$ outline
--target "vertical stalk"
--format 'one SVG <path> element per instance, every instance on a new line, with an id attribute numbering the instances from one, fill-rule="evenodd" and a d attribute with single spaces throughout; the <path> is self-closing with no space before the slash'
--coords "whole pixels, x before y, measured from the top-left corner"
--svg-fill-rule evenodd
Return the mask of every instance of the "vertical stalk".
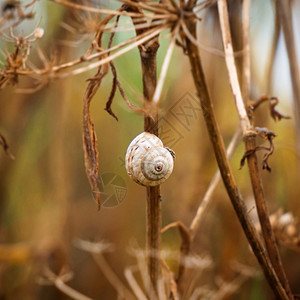
<path id="1" fill-rule="evenodd" d="M 292 84 L 293 93 L 294 99 L 295 129 L 297 141 L 297 146 L 298 154 L 300 151 L 300 74 L 297 55 L 292 19 L 291 1 L 287 0 L 276 0 L 276 10 L 279 16 L 283 31 L 287 53 L 288 55 L 289 65 Z M 300 162 L 298 159 L 298 165 L 300 169 Z"/>
<path id="2" fill-rule="evenodd" d="M 294 299 L 281 260 L 275 237 L 269 218 L 269 213 L 267 204 L 265 199 L 261 175 L 258 166 L 257 157 L 255 151 L 247 158 L 250 177 L 260 223 L 266 247 L 270 260 L 277 275 L 282 285 L 285 289 L 290 299 Z M 248 151 L 256 149 L 256 133 L 251 131 L 252 127 L 249 120 L 247 114 L 245 118 L 245 109 L 240 106 L 244 106 L 242 98 L 240 86 L 237 77 L 237 72 L 233 54 L 232 41 L 231 37 L 227 4 L 227 0 L 218 0 L 218 7 L 222 36 L 225 53 L 225 58 L 232 90 L 235 99 L 236 105 L 243 131 L 246 151 Z M 243 79 L 245 86 L 249 86 L 250 80 L 250 65 L 248 32 L 249 30 L 249 17 L 250 3 L 244 2 L 243 9 L 243 40 L 245 49 L 243 65 Z M 249 91 L 247 88 L 244 92 L 247 99 L 249 95 Z"/>
<path id="3" fill-rule="evenodd" d="M 142 68 L 143 85 L 144 105 L 145 110 L 144 121 L 144 130 L 153 134 L 158 135 L 158 113 L 157 106 L 153 102 L 153 96 L 155 92 L 157 80 L 157 70 L 156 55 L 159 47 L 158 38 L 150 41 L 151 44 L 145 45 L 139 48 Z M 146 223 L 147 237 L 146 245 L 148 256 L 148 266 L 151 282 L 156 291 L 156 288 L 160 272 L 160 263 L 159 254 L 161 239 L 161 214 L 160 191 L 160 186 L 153 187 L 147 187 L 147 219 Z"/>
<path id="4" fill-rule="evenodd" d="M 278 10 L 276 8 L 274 19 L 274 31 L 273 35 L 269 54 L 266 66 L 266 81 L 267 81 L 265 90 L 267 95 L 270 95 L 271 91 L 271 87 L 272 83 L 274 66 L 276 53 L 278 48 L 279 40 L 280 29 L 281 29 Z"/>
<path id="5" fill-rule="evenodd" d="M 158 106 L 153 100 L 157 84 L 157 53 L 159 46 L 158 35 L 139 46 L 142 72 L 143 91 L 144 103 L 144 131 L 149 132 L 158 136 Z M 148 256 L 148 270 L 154 291 L 149 290 L 151 297 L 156 290 L 160 272 L 160 260 L 159 255 L 161 239 L 161 214 L 160 191 L 160 186 L 156 186 L 154 187 L 146 187 L 146 235 L 146 248 Z M 138 25 L 143 23 L 146 21 L 139 18 L 132 18 L 133 24 Z M 141 12 L 139 8 L 132 6 L 128 6 L 126 10 L 134 12 Z M 136 34 L 137 36 L 144 33 L 145 29 L 136 29 Z"/>
<path id="6" fill-rule="evenodd" d="M 251 82 L 250 61 L 250 43 L 249 39 L 250 25 L 250 4 L 251 0 L 243 0 L 242 13 L 242 31 L 243 37 L 242 35 L 243 47 L 243 52 L 242 73 L 242 92 L 243 98 L 245 103 L 250 100 L 250 86 Z"/>
<path id="7" fill-rule="evenodd" d="M 204 118 L 215 153 L 216 158 L 225 187 L 247 238 L 257 259 L 263 270 L 270 286 L 277 297 L 281 299 L 289 299 L 270 262 L 261 243 L 254 227 L 249 217 L 243 200 L 235 180 L 229 163 L 227 158 L 223 140 L 219 128 L 212 103 L 208 91 L 198 51 L 198 47 L 186 38 L 187 51 L 190 62 L 192 75 L 201 105 Z M 189 21 L 188 26 L 189 30 L 194 38 L 196 35 L 196 25 Z"/>
<path id="8" fill-rule="evenodd" d="M 278 277 L 286 291 L 290 299 L 294 299 L 291 289 L 282 264 L 274 232 L 271 225 L 269 217 L 269 212 L 267 204 L 265 200 L 263 186 L 261 178 L 257 160 L 257 156 L 254 154 L 249 156 L 247 160 L 250 178 L 256 204 L 257 212 L 258 214 L 262 232 L 266 246 L 269 257 L 274 269 L 276 272 Z M 246 151 L 256 149 L 256 136 L 248 135 L 245 140 Z"/>

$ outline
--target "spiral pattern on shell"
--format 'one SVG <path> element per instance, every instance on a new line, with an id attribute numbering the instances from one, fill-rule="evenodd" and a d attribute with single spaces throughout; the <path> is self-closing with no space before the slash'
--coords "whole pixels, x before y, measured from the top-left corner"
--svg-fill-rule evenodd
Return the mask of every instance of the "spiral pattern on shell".
<path id="1" fill-rule="evenodd" d="M 164 147 L 162 141 L 156 136 L 147 132 L 143 132 L 133 139 L 128 147 L 125 158 L 125 165 L 128 175 L 137 183 L 144 186 L 155 186 L 164 182 L 172 173 L 174 164 L 174 152 L 170 149 Z"/>

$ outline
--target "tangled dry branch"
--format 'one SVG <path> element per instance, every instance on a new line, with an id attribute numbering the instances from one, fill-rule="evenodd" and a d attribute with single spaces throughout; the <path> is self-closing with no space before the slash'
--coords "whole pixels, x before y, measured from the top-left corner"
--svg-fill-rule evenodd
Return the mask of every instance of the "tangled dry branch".
<path id="1" fill-rule="evenodd" d="M 36 0 L 22 6 L 16 2 L 2 8 L 3 16 L 0 20 L 1 36 L 9 43 L 13 44 L 14 48 L 10 53 L 7 49 L 1 53 L 5 60 L 4 67 L 0 69 L 0 90 L 10 85 L 18 85 L 20 77 L 25 76 L 33 78 L 34 87 L 24 88 L 21 92 L 34 92 L 42 88 L 54 79 L 59 79 L 83 73 L 92 70 L 96 70 L 95 75 L 89 79 L 83 98 L 83 143 L 85 158 L 85 168 L 93 194 L 100 210 L 101 204 L 101 183 L 99 179 L 99 157 L 97 137 L 90 107 L 93 99 L 104 79 L 111 72 L 113 76 L 111 91 L 106 103 L 105 110 L 118 121 L 117 115 L 111 109 L 117 89 L 129 107 L 138 112 L 143 112 L 146 118 L 153 118 L 152 111 L 157 112 L 163 86 L 173 50 L 175 45 L 180 45 L 189 56 L 192 67 L 192 72 L 202 103 L 203 112 L 207 113 L 205 117 L 224 182 L 250 242 L 271 284 L 279 295 L 285 296 L 285 292 L 279 282 L 259 240 L 258 240 L 245 211 L 241 196 L 234 179 L 224 150 L 222 138 L 219 131 L 205 81 L 198 51 L 199 43 L 196 37 L 196 23 L 200 20 L 196 14 L 201 10 L 217 2 L 213 0 L 202 1 L 198 3 L 194 0 L 176 2 L 172 0 L 163 0 L 158 3 L 147 0 L 140 2 L 132 0 L 120 0 L 121 4 L 118 10 L 101 9 L 62 0 L 51 1 L 77 11 L 92 13 L 101 16 L 94 28 L 95 32 L 88 48 L 76 59 L 58 64 L 54 58 L 51 62 L 41 50 L 36 50 L 42 63 L 42 67 L 37 67 L 31 62 L 33 45 L 43 36 L 43 29 L 38 27 L 28 36 L 16 35 L 13 28 L 26 19 L 34 17 L 34 13 L 25 13 L 25 9 L 32 6 Z M 117 71 L 114 60 L 135 48 L 139 48 L 142 60 L 151 54 L 149 49 L 158 42 L 158 37 L 167 32 L 170 40 L 157 86 L 155 77 L 155 89 L 151 91 L 151 97 L 144 92 L 144 96 L 149 103 L 156 107 L 136 107 L 128 98 L 118 78 Z M 230 35 L 229 22 L 223 22 L 228 18 L 225 6 L 226 1 L 219 1 L 220 20 L 224 41 L 225 57 L 229 71 L 229 76 L 234 93 L 237 109 L 244 133 L 252 127 L 244 105 L 238 79 Z M 262 134 L 270 142 L 270 147 L 257 147 L 247 151 L 241 161 L 241 165 L 258 150 L 267 150 L 263 160 L 263 168 L 270 170 L 267 160 L 274 150 L 272 140 L 275 136 L 274 132 L 256 127 L 256 134 Z M 190 251 L 191 233 L 182 223 L 178 222 L 169 226 L 179 226 L 182 240 L 182 259 Z M 289 118 L 278 112 L 275 107 L 279 101 L 276 97 L 262 99 L 256 103 L 251 103 L 254 107 L 268 99 L 271 115 L 275 119 Z M 136 35 L 118 44 L 114 44 L 114 35 L 125 30 L 132 30 Z M 6 140 L 0 134 L 0 142 L 7 154 L 10 154 Z M 134 285 L 130 270 L 127 273 L 127 279 Z M 178 278 L 182 276 L 184 267 L 181 263 Z M 105 46 L 105 34 L 109 35 L 109 42 Z M 127 18 L 127 23 L 120 24 L 121 18 Z M 72 25 L 64 24 L 65 28 L 72 30 Z M 10 20 L 9 27 L 4 24 Z M 51 278 L 54 283 L 56 278 Z M 222 10 L 225 14 L 222 18 Z"/>

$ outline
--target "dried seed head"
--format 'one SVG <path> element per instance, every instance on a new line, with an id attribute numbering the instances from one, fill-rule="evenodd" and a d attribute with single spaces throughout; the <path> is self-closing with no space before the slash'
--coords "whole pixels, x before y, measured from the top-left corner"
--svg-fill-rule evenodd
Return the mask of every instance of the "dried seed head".
<path id="1" fill-rule="evenodd" d="M 289 237 L 295 237 L 297 234 L 297 230 L 294 224 L 289 224 L 286 228 L 286 232 Z"/>
<path id="2" fill-rule="evenodd" d="M 44 34 L 44 29 L 40 27 L 37 27 L 34 31 L 34 37 L 38 39 L 42 38 Z"/>

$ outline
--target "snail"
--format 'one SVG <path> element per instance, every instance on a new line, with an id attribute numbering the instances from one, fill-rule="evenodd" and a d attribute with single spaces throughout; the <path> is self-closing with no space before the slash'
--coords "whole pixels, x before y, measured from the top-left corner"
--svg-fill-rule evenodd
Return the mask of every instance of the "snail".
<path id="1" fill-rule="evenodd" d="M 167 147 L 164 147 L 162 141 L 155 135 L 148 132 L 143 132 L 134 138 L 128 147 L 125 158 L 125 167 L 130 178 L 137 183 L 144 186 L 155 186 L 164 182 L 172 173 L 174 164 L 175 152 Z"/>

